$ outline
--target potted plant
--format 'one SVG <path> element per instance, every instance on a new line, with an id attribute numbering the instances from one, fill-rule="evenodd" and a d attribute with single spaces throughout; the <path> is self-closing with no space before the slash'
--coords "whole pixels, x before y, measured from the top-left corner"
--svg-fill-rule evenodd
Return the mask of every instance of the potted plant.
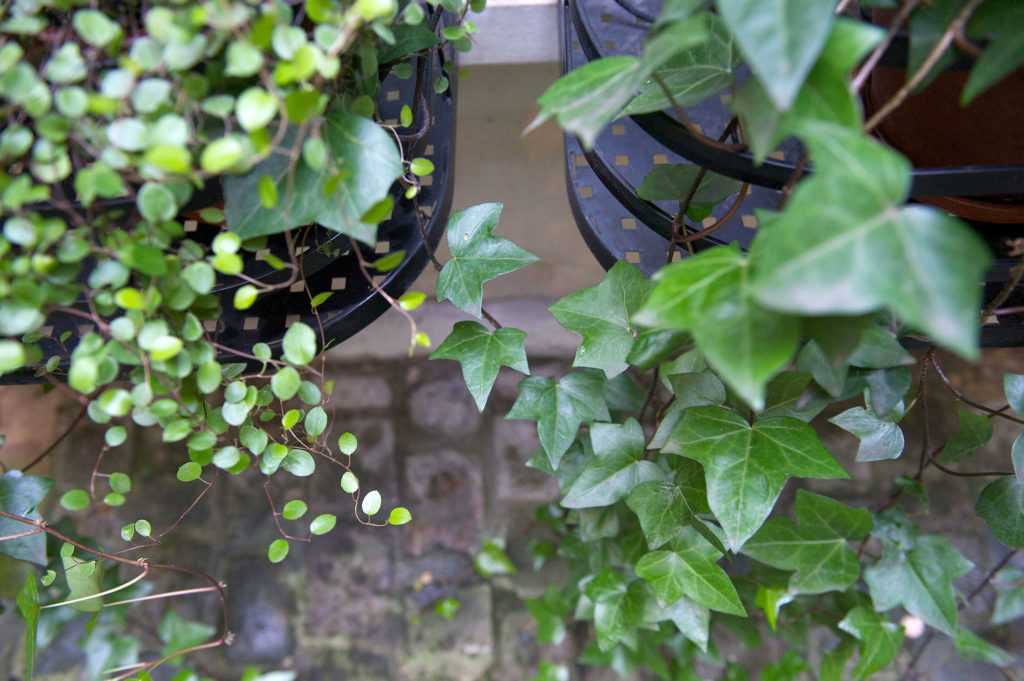
<path id="1" fill-rule="evenodd" d="M 402 525 L 412 518 L 403 506 L 384 514 L 380 492 L 362 488 L 351 463 L 358 436 L 333 432 L 328 407 L 333 383 L 324 377 L 322 351 L 364 327 L 390 305 L 407 315 L 425 296 L 408 290 L 436 241 L 450 206 L 454 111 L 454 51 L 469 46 L 465 6 L 362 0 L 352 3 L 101 3 L 81 8 L 52 3 L 16 3 L 0 16 L 0 92 L 7 116 L 0 135 L 3 171 L 0 175 L 0 374 L 5 382 L 36 381 L 67 394 L 81 409 L 71 428 L 87 418 L 106 430 L 91 478 L 82 489 L 57 490 L 33 469 L 55 449 L 50 447 L 20 470 L 0 469 L 0 558 L 19 580 L 18 606 L 26 621 L 25 678 L 32 678 L 40 613 L 64 607 L 95 614 L 104 633 L 124 619 L 103 605 L 176 597 L 178 592 L 218 597 L 225 619 L 201 639 L 146 658 L 133 646 L 113 652 L 92 671 L 116 678 L 148 678 L 148 671 L 193 652 L 230 643 L 223 583 L 209 575 L 147 558 L 199 503 L 222 474 L 263 479 L 269 513 L 280 535 L 266 550 L 271 563 L 284 560 L 293 542 L 306 542 L 335 528 L 337 508 L 309 509 L 302 499 L 276 500 L 273 476 L 310 476 L 319 464 L 336 472 L 355 519 L 366 526 Z M 133 479 L 110 465 L 132 424 L 156 430 L 181 455 L 176 475 L 190 499 L 177 521 L 164 528 L 146 520 L 144 499 L 132 499 Z M 41 518 L 58 503 L 68 513 L 139 502 L 140 517 L 122 526 L 117 550 Z M 157 572 L 198 583 L 147 598 L 136 587 Z M 409 343 L 428 343 L 412 324 Z"/>
<path id="2" fill-rule="evenodd" d="M 974 227 L 936 208 L 910 201 L 913 191 L 941 186 L 971 194 L 963 169 L 945 174 L 921 169 L 870 134 L 902 103 L 903 92 L 865 112 L 852 82 L 869 77 L 896 34 L 848 12 L 851 2 L 666 2 L 660 14 L 635 3 L 596 4 L 588 14 L 579 0 L 566 5 L 567 47 L 588 50 L 581 14 L 614 30 L 650 16 L 644 41 L 597 41 L 625 52 L 579 62 L 539 98 L 538 124 L 554 118 L 570 136 L 567 163 L 578 214 L 628 234 L 616 242 L 586 229 L 610 269 L 599 284 L 556 301 L 549 312 L 581 341 L 570 371 L 559 377 L 526 376 L 508 418 L 535 421 L 541 448 L 529 463 L 559 481 L 559 501 L 537 511 L 543 534 L 529 548 L 535 565 L 560 561 L 568 576 L 529 603 L 542 643 L 569 643 L 577 663 L 611 667 L 624 676 L 640 668 L 659 678 L 744 678 L 757 669 L 763 678 L 866 678 L 887 667 L 912 677 L 935 638 L 947 636 L 960 656 L 1003 667 L 1016 658 L 993 642 L 1022 611 L 1007 607 L 1021 592 L 1015 560 L 1024 543 L 1021 375 L 1003 375 L 1005 405 L 988 405 L 960 389 L 947 371 L 944 352 L 980 360 L 981 327 L 991 317 L 1015 314 L 1008 301 L 1024 273 L 1019 250 L 1000 254 L 1012 265 L 995 288 L 981 287 L 993 255 Z M 523 335 L 480 307 L 482 283 L 506 270 L 480 268 L 469 292 L 454 289 L 442 270 L 438 295 L 490 323 L 460 322 L 432 356 L 461 362 L 468 387 L 481 405 L 502 365 L 529 373 Z M 600 145 L 631 130 L 619 117 L 635 112 L 633 119 L 659 142 L 700 164 L 658 179 L 647 203 L 673 198 L 667 238 L 650 239 L 641 216 L 652 207 L 623 196 L 632 156 L 618 164 Z M 978 567 L 942 534 L 921 530 L 929 489 L 940 476 L 949 476 L 976 498 L 976 521 L 1004 547 L 995 562 Z M 757 212 L 745 246 L 706 243 L 718 221 L 695 198 L 721 179 L 715 173 L 753 184 L 760 181 L 780 192 L 774 210 Z M 982 6 L 999 29 L 973 65 L 988 86 L 1021 67 L 999 36 L 1019 35 L 1022 26 L 1015 2 L 961 2 L 953 18 L 936 28 L 936 45 L 950 45 Z M 442 266 L 455 274 L 478 249 L 500 249 L 518 267 L 531 259 L 494 235 L 496 209 L 456 214 L 449 228 L 450 245 L 475 244 Z M 867 507 L 843 487 L 854 462 L 871 467 L 908 458 L 880 502 Z M 724 93 L 731 112 L 717 129 L 698 128 L 683 100 L 692 92 L 697 101 Z M 1016 429 L 1014 446 L 991 469 L 969 458 L 990 440 L 997 419 Z M 722 73 L 723 46 L 734 46 L 750 75 L 701 89 L 709 72 Z M 1000 599 L 990 622 L 966 618 L 960 612 L 996 585 Z M 834 427 L 858 440 L 852 462 L 826 449 L 821 434 Z M 570 666 L 544 661 L 538 679 L 568 678 Z M 787 137 L 800 142 L 789 162 L 768 156 Z M 826 480 L 794 494 L 783 496 L 789 478 Z M 1005 166 L 993 172 L 1012 194 L 1024 189 Z M 938 411 L 935 391 L 949 391 L 957 409 Z M 666 121 L 688 138 L 673 148 Z M 970 591 L 961 594 L 956 581 L 970 574 Z M 723 647 L 738 637 L 754 650 Z M 827 630 L 825 647 L 807 633 Z M 910 17 L 918 3 L 904 2 L 902 13 Z M 724 207 L 741 191 L 735 182 Z M 922 348 L 914 356 L 900 339 Z"/>

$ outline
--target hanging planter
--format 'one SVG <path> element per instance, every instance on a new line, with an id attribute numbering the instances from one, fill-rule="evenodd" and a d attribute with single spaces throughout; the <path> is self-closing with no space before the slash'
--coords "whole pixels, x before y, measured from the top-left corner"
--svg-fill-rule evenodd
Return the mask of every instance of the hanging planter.
<path id="1" fill-rule="evenodd" d="M 604 267 L 609 268 L 621 259 L 633 262 L 649 276 L 665 264 L 676 204 L 650 180 L 645 181 L 654 171 L 666 178 L 684 166 L 697 168 L 692 162 L 650 136 L 631 118 L 623 117 L 603 131 L 592 148 L 587 150 L 574 137 L 566 136 L 566 165 L 570 204 L 584 239 Z M 675 258 L 680 257 L 690 247 L 697 250 L 736 241 L 747 247 L 753 237 L 756 224 L 755 209 L 777 209 L 781 194 L 772 188 L 748 187 L 742 200 L 737 196 L 741 183 L 734 183 L 737 190 L 715 204 L 698 220 L 690 219 L 678 241 Z M 627 19 L 631 12 L 612 0 L 598 12 L 609 29 L 605 44 L 628 45 L 638 51 L 647 27 Z M 588 58 L 571 17 L 566 13 L 562 23 L 563 73 L 587 64 Z M 705 102 L 692 116 L 708 129 L 723 128 L 731 116 L 720 100 Z M 610 11 L 619 11 L 621 22 L 611 19 Z M 702 238 L 689 238 L 702 230 L 710 232 Z"/>
<path id="2" fill-rule="evenodd" d="M 606 269 L 619 260 L 631 261 L 650 275 L 664 265 L 677 203 L 644 199 L 644 180 L 658 165 L 691 164 L 750 185 L 748 195 L 734 211 L 735 197 L 718 203 L 705 219 L 678 232 L 675 258 L 710 246 L 736 242 L 747 250 L 757 227 L 756 209 L 778 209 L 783 188 L 801 162 L 803 152 L 797 141 L 785 140 L 759 164 L 731 135 L 712 140 L 734 120 L 728 95 L 705 97 L 697 104 L 685 106 L 686 126 L 668 112 L 664 99 L 659 110 L 645 111 L 660 95 L 647 93 L 648 101 L 631 108 L 598 136 L 591 150 L 585 149 L 575 138 L 566 137 L 567 179 L 572 210 L 586 242 Z M 940 206 L 968 220 L 998 256 L 985 277 L 985 301 L 996 299 L 1010 281 L 1020 256 L 1021 221 L 1014 218 L 1024 186 L 1024 165 L 1014 139 L 999 148 L 982 133 L 975 155 L 934 155 L 942 125 L 931 135 L 914 141 L 914 114 L 895 119 L 895 136 L 880 125 L 880 135 L 915 161 L 911 192 L 915 199 Z M 602 57 L 639 54 L 659 3 L 615 0 L 568 0 L 563 5 L 563 73 Z M 983 346 L 1024 346 L 1024 290 L 1017 285 L 1000 304 L 1001 314 L 990 316 L 982 332 Z M 993 99 L 1003 104 L 1020 94 L 1013 77 L 987 94 L 981 103 L 991 108 Z M 882 89 L 899 87 L 884 79 L 898 70 L 881 68 L 883 84 L 871 83 L 865 100 L 870 114 L 872 91 L 880 99 L 888 99 Z M 955 89 L 957 106 L 964 75 L 954 73 L 945 80 L 940 77 L 933 88 Z M 968 140 L 970 114 L 959 113 L 955 119 L 945 118 L 953 135 L 958 128 Z M 891 61 L 906 53 L 906 42 L 896 40 L 883 58 Z M 917 108 L 927 107 L 927 94 L 917 97 Z M 914 147 L 933 151 L 915 156 Z M 736 68 L 736 78 L 744 78 L 742 66 Z M 1004 137 L 1012 126 L 999 128 Z"/>
<path id="3" fill-rule="evenodd" d="M 404 106 L 414 111 L 423 124 L 395 137 L 400 141 L 404 158 L 423 157 L 433 163 L 433 172 L 421 182 L 415 198 L 408 198 L 399 182 L 392 187 L 393 208 L 389 218 L 378 225 L 375 247 L 315 224 L 293 230 L 298 274 L 289 283 L 289 272 L 280 266 L 289 259 L 289 243 L 282 233 L 259 239 L 247 258 L 244 278 L 219 274 L 211 292 L 219 299 L 219 314 L 202 323 L 211 341 L 221 346 L 216 359 L 225 362 L 240 361 L 238 351 L 248 356 L 254 344 L 265 343 L 277 354 L 288 327 L 298 321 L 323 328 L 322 347 L 336 345 L 368 326 L 390 306 L 384 294 L 396 300 L 411 286 L 428 262 L 428 253 L 436 248 L 451 208 L 453 184 L 456 71 L 450 46 L 427 50 L 403 64 L 405 72 L 400 78 L 392 68 L 382 69 L 377 112 L 383 122 L 397 126 Z M 178 215 L 184 237 L 208 247 L 222 230 L 224 219 L 224 193 L 220 182 L 210 182 L 204 189 L 195 191 Z M 95 327 L 88 319 L 89 301 L 80 298 L 69 311 L 51 313 L 43 327 L 30 336 L 48 358 L 74 349 L 79 339 Z M 134 199 L 121 198 L 95 201 L 91 212 L 111 221 L 137 210 Z M 239 310 L 233 303 L 240 288 L 251 282 L 275 287 L 258 296 L 250 308 Z M 24 369 L 0 376 L 0 383 L 31 383 L 43 381 L 43 372 Z M 64 217 L 58 205 L 45 205 L 37 210 L 46 217 Z M 443 76 L 449 80 L 447 89 L 435 88 L 433 83 Z M 59 366 L 68 369 L 66 357 Z"/>

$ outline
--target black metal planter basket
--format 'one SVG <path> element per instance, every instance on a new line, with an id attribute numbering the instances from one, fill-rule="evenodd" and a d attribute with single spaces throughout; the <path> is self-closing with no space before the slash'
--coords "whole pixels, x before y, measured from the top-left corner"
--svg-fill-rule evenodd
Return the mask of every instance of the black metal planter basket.
<path id="1" fill-rule="evenodd" d="M 686 224 L 682 239 L 712 225 L 713 232 L 688 244 L 695 251 L 709 246 L 735 242 L 748 249 L 757 229 L 756 209 L 778 209 L 783 187 L 800 161 L 802 149 L 796 140 L 787 140 L 759 166 L 748 153 L 711 147 L 666 111 L 619 118 L 599 135 L 592 150 L 585 150 L 576 138 L 565 136 L 566 170 L 570 204 L 582 236 L 600 263 L 607 269 L 620 259 L 630 261 L 650 275 L 666 263 L 675 202 L 651 202 L 640 198 L 636 191 L 645 176 L 658 164 L 692 164 L 750 184 L 750 191 L 739 210 L 733 211 L 731 198 L 718 205 L 701 224 Z M 660 9 L 661 0 L 564 0 L 561 14 L 562 66 L 565 73 L 600 57 L 639 54 L 652 19 Z M 975 166 L 914 169 L 912 196 L 986 196 L 1024 193 L 1024 164 L 1009 166 Z M 992 300 L 1004 289 L 1019 258 L 1010 257 L 1006 246 L 1012 239 L 1024 236 L 1024 225 L 973 224 L 999 255 L 986 276 L 984 300 Z M 686 108 L 687 118 L 709 137 L 718 137 L 733 117 L 726 94 Z M 982 344 L 987 347 L 1024 346 L 1024 315 L 1012 313 L 989 319 L 982 331 Z M 1001 306 L 1013 310 L 1024 305 L 1024 287 L 1018 286 Z M 899 60 L 898 50 L 907 48 L 897 40 L 886 60 Z M 685 256 L 690 250 L 678 244 L 671 255 L 672 260 Z"/>
<path id="2" fill-rule="evenodd" d="M 430 50 L 410 60 L 414 76 L 403 79 L 390 72 L 382 79 L 378 107 L 381 118 L 388 124 L 397 124 L 403 105 L 409 105 L 422 125 L 400 136 L 405 158 L 426 157 L 434 163 L 433 175 L 421 179 L 421 188 L 415 199 L 405 199 L 403 188 L 397 184 L 392 188 L 394 207 L 391 217 L 379 225 L 374 247 L 315 225 L 295 231 L 297 257 L 301 273 L 291 285 L 260 295 L 253 306 L 243 311 L 234 309 L 233 293 L 246 282 L 238 278 L 219 276 L 215 291 L 220 300 L 220 315 L 203 323 L 212 342 L 248 354 L 257 342 L 267 343 L 277 354 L 288 327 L 299 320 L 323 330 L 325 347 L 339 344 L 369 325 L 390 307 L 378 288 L 394 298 L 401 296 L 424 270 L 443 233 L 452 204 L 454 167 L 457 71 L 449 48 Z M 58 311 L 48 317 L 39 342 L 45 357 L 73 349 L 77 339 L 93 329 L 89 320 Z M 220 229 L 203 223 L 200 210 L 221 203 L 220 186 L 198 192 L 181 213 L 187 237 L 208 243 Z M 288 281 L 288 270 L 275 270 L 258 255 L 247 258 L 246 275 L 270 285 Z M 0 377 L 0 384 L 32 383 L 44 380 L 29 368 Z M 287 261 L 288 251 L 282 234 L 269 237 L 265 251 Z M 401 251 L 405 254 L 400 265 L 384 272 L 374 270 L 372 262 Z M 436 93 L 432 83 L 443 71 L 451 84 L 444 93 Z M 132 202 L 115 201 L 104 204 L 105 211 L 134 210 Z M 220 350 L 218 361 L 239 362 L 239 355 Z M 311 297 L 327 292 L 332 294 L 313 310 Z M 358 248 L 366 270 L 365 274 L 353 249 Z M 58 340 L 62 335 L 69 338 L 61 345 Z M 79 305 L 88 310 L 84 299 Z"/>

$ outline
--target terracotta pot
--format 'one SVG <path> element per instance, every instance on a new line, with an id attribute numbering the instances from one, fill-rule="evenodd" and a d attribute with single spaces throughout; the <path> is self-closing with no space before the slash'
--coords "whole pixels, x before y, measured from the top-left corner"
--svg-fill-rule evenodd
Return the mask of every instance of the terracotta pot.
<path id="1" fill-rule="evenodd" d="M 909 97 L 876 128 L 876 135 L 904 154 L 919 168 L 977 165 L 1010 165 L 1024 163 L 1024 126 L 1020 123 L 1024 112 L 1024 70 L 1017 70 L 978 97 L 967 107 L 960 106 L 960 95 L 970 72 L 964 69 L 952 68 L 942 73 L 924 90 Z M 961 197 L 921 197 L 922 201 L 933 204 L 968 220 L 1004 224 L 1024 224 L 1024 186 L 1020 194 L 1009 196 Z M 880 65 L 873 72 L 864 90 L 865 107 L 869 116 L 891 98 L 905 83 L 906 69 Z M 876 10 L 871 15 L 875 23 L 886 26 L 891 20 L 893 12 Z"/>

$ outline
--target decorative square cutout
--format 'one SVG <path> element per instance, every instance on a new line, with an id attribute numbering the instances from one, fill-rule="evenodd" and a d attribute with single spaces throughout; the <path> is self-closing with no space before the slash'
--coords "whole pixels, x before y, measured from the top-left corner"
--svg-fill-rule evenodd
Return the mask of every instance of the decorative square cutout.
<path id="1" fill-rule="evenodd" d="M 257 329 L 259 325 L 259 317 L 246 317 L 243 323 L 243 329 L 247 331 L 253 331 Z"/>
<path id="2" fill-rule="evenodd" d="M 626 261 L 635 264 L 639 263 L 641 259 L 640 253 L 637 251 L 625 251 L 625 257 Z"/>
<path id="3" fill-rule="evenodd" d="M 286 326 L 290 326 L 295 324 L 300 320 L 300 316 L 296 314 L 286 316 Z"/>
<path id="4" fill-rule="evenodd" d="M 620 154 L 615 156 L 614 161 L 614 165 L 622 167 L 629 166 L 630 161 L 628 155 Z"/>
<path id="5" fill-rule="evenodd" d="M 344 290 L 346 288 L 347 280 L 345 277 L 333 277 L 331 281 L 330 287 L 332 291 Z"/>
<path id="6" fill-rule="evenodd" d="M 702 226 L 706 228 L 712 226 L 717 222 L 717 218 L 713 216 L 708 216 L 702 220 Z"/>
<path id="7" fill-rule="evenodd" d="M 423 153 L 424 156 L 433 156 L 435 152 L 435 149 L 433 144 L 428 144 L 425 149 Z"/>
<path id="8" fill-rule="evenodd" d="M 611 130 L 612 128 L 612 134 L 616 136 L 623 136 L 626 132 L 626 128 L 624 124 L 613 124 Z"/>
<path id="9" fill-rule="evenodd" d="M 589 186 L 584 186 L 580 188 L 579 193 L 582 198 L 588 198 L 592 197 L 593 193 L 593 189 Z"/>
<path id="10" fill-rule="evenodd" d="M 184 223 L 184 232 L 188 233 L 197 231 L 198 227 L 198 221 L 194 220 L 186 220 Z"/>
<path id="11" fill-rule="evenodd" d="M 395 101 L 399 100 L 400 96 L 400 90 L 391 90 L 386 93 L 386 101 Z"/>
<path id="12" fill-rule="evenodd" d="M 420 184 L 424 187 L 428 187 L 432 186 L 434 182 L 433 175 L 428 175 L 420 178 Z"/>
<path id="13" fill-rule="evenodd" d="M 289 286 L 289 291 L 293 293 L 302 293 L 305 289 L 305 283 L 302 281 L 298 281 Z"/>
<path id="14" fill-rule="evenodd" d="M 785 160 L 785 155 L 783 151 L 778 150 L 772 152 L 768 154 L 768 157 L 775 160 Z"/>
<path id="15" fill-rule="evenodd" d="M 652 158 L 653 163 L 656 165 L 664 165 L 669 163 L 669 160 L 666 154 L 662 154 L 658 153 L 660 154 L 655 154 Z"/>
<path id="16" fill-rule="evenodd" d="M 621 218 L 621 224 L 622 228 L 626 230 L 637 230 L 637 223 L 635 218 L 628 217 L 630 218 Z"/>
<path id="17" fill-rule="evenodd" d="M 741 222 L 744 227 L 752 229 L 758 227 L 758 221 L 756 216 L 752 214 L 746 214 L 741 217 Z"/>
<path id="18" fill-rule="evenodd" d="M 583 154 L 575 154 L 573 160 L 575 167 L 586 167 L 588 164 L 586 158 Z"/>
<path id="19" fill-rule="evenodd" d="M 390 248 L 390 243 L 386 241 L 378 241 L 375 245 L 375 254 L 379 255 L 387 254 Z"/>

